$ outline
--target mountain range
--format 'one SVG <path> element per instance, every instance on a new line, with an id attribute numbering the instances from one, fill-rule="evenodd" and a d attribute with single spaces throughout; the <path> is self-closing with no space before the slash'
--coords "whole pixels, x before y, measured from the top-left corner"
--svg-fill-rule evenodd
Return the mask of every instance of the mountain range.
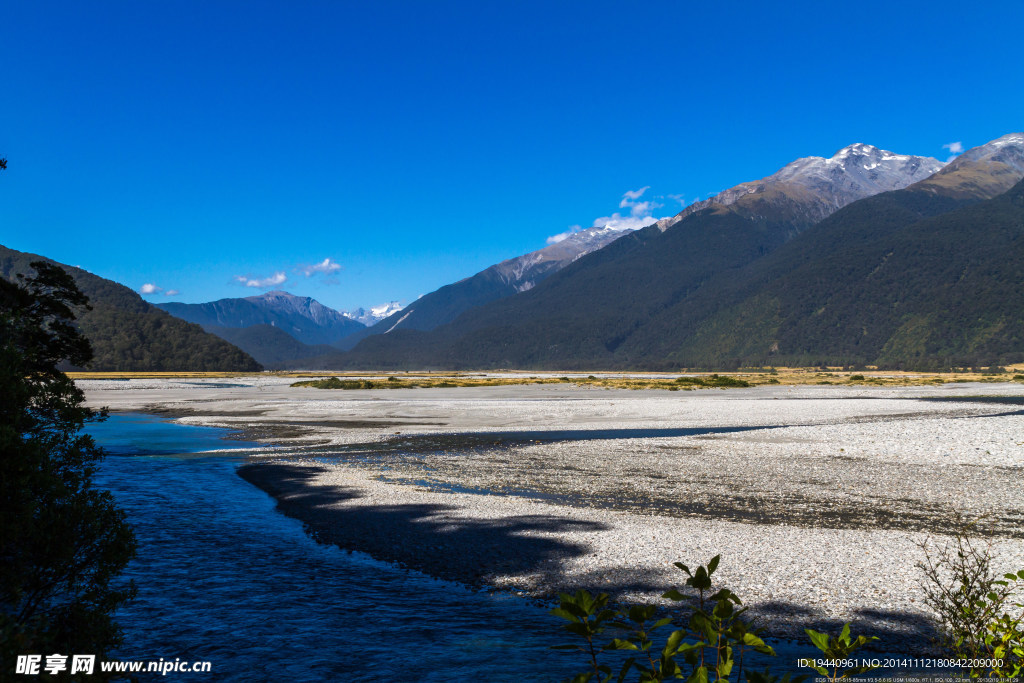
<path id="1" fill-rule="evenodd" d="M 846 146 L 830 157 L 804 157 L 759 180 L 742 183 L 636 231 L 597 227 L 572 233 L 548 247 L 502 262 L 424 296 L 403 309 L 396 301 L 368 310 L 336 311 L 312 299 L 279 291 L 200 304 L 168 303 L 151 306 L 127 288 L 66 265 L 95 306 L 79 322 L 97 349 L 96 369 L 257 369 L 257 361 L 269 368 L 335 369 L 348 368 L 718 368 L 778 364 L 832 364 L 927 368 L 1016 362 L 1024 358 L 1024 184 L 1024 134 L 1014 133 L 967 151 L 945 164 L 932 158 L 898 154 L 864 144 Z M 0 274 L 12 278 L 37 256 L 0 248 Z"/>
<path id="2" fill-rule="evenodd" d="M 222 328 L 247 328 L 260 325 L 279 328 L 298 341 L 306 345 L 329 344 L 364 328 L 364 324 L 309 297 L 296 296 L 282 291 L 271 291 L 260 295 L 242 298 L 227 298 L 207 303 L 193 304 L 170 302 L 157 304 L 158 307 L 177 317 L 202 326 L 215 334 Z"/>
<path id="3" fill-rule="evenodd" d="M 1007 333 L 982 330 L 964 314 L 963 303 L 941 298 L 963 295 L 944 278 L 948 263 L 963 264 L 964 281 L 980 293 L 985 287 L 969 270 L 969 259 L 984 259 L 997 272 L 1020 281 L 1019 244 L 1008 226 L 1001 237 L 1012 240 L 993 253 L 984 221 L 992 211 L 1013 223 L 1015 185 L 1024 175 L 1024 135 L 1012 134 L 968 151 L 946 166 L 932 159 L 899 155 L 865 145 L 848 146 L 829 159 L 802 158 L 762 181 L 745 183 L 665 221 L 624 236 L 576 260 L 527 291 L 466 310 L 455 319 L 430 331 L 399 330 L 365 338 L 351 352 L 317 359 L 321 367 L 511 367 L 554 368 L 718 366 L 824 360 L 895 365 L 917 365 L 950 361 L 977 363 L 1014 357 L 1022 348 L 1011 334 L 1013 316 L 1020 317 L 1020 298 L 997 302 L 989 317 Z M 958 225 L 963 241 L 955 258 L 940 255 L 927 230 L 947 231 Z M 958 325 L 976 341 L 955 344 L 947 334 Z M 931 338 L 930 345 L 912 351 L 908 339 Z M 853 336 L 849 323 L 876 320 Z M 865 302 L 865 310 L 853 310 L 843 301 Z M 936 312 L 946 305 L 956 324 Z M 917 261 L 899 250 L 911 249 L 921 257 Z M 891 272 L 889 263 L 902 263 L 903 271 Z M 901 291 L 907 298 L 886 298 Z M 877 274 L 889 274 L 884 285 Z"/>

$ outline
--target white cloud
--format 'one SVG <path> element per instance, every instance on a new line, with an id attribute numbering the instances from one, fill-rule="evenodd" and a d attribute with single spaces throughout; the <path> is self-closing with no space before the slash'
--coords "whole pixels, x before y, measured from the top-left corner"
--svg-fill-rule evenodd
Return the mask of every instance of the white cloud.
<path id="1" fill-rule="evenodd" d="M 163 289 L 154 284 L 150 283 L 145 283 L 139 288 L 138 292 L 144 295 L 149 295 L 154 294 Z"/>
<path id="2" fill-rule="evenodd" d="M 578 225 L 572 225 L 564 232 L 550 236 L 546 239 L 547 245 L 555 244 L 564 240 L 571 235 L 582 230 L 582 226 Z"/>
<path id="3" fill-rule="evenodd" d="M 650 217 L 653 209 L 660 208 L 664 205 L 651 201 L 636 201 L 645 193 L 649 185 L 634 191 L 628 191 L 623 195 L 618 208 L 629 208 L 631 217 L 639 218 Z M 598 221 L 605 219 L 598 219 L 595 223 L 595 228 Z M 613 214 L 613 216 L 618 216 L 618 214 Z"/>
<path id="4" fill-rule="evenodd" d="M 180 294 L 179 290 L 174 289 L 170 289 L 165 292 L 165 296 L 175 296 L 179 294 Z"/>
<path id="5" fill-rule="evenodd" d="M 262 278 L 251 276 L 235 276 L 235 280 L 246 287 L 261 288 L 267 288 L 282 284 L 288 279 L 283 271 L 279 271 L 266 278 Z"/>
<path id="6" fill-rule="evenodd" d="M 639 189 L 628 191 L 623 194 L 618 207 L 630 209 L 628 216 L 616 212 L 609 216 L 599 217 L 593 221 L 591 227 L 600 227 L 622 231 L 635 230 L 650 225 L 658 220 L 653 215 L 654 210 L 664 205 L 653 201 L 637 201 L 651 186 L 645 186 Z M 573 234 L 584 229 L 579 225 L 572 225 L 564 232 L 549 236 L 546 240 L 547 244 L 555 244 L 564 240 Z M 669 195 L 676 199 L 677 195 Z"/>
<path id="7" fill-rule="evenodd" d="M 952 161 L 965 150 L 964 149 L 962 142 L 958 141 L 942 145 L 942 148 L 947 149 L 952 153 L 946 160 L 946 164 Z"/>
<path id="8" fill-rule="evenodd" d="M 624 208 L 629 205 L 629 201 L 639 199 L 651 186 L 645 186 L 637 190 L 625 192 L 619 206 L 620 208 Z"/>
<path id="9" fill-rule="evenodd" d="M 326 258 L 321 262 L 311 265 L 300 266 L 300 270 L 308 277 L 318 273 L 332 273 L 342 269 L 341 265 L 333 261 L 329 258 Z"/>
<path id="10" fill-rule="evenodd" d="M 616 212 L 609 216 L 595 219 L 593 227 L 602 227 L 614 230 L 635 230 L 649 225 L 659 220 L 648 214 L 639 216 L 634 215 L 628 216 L 623 216 Z"/>

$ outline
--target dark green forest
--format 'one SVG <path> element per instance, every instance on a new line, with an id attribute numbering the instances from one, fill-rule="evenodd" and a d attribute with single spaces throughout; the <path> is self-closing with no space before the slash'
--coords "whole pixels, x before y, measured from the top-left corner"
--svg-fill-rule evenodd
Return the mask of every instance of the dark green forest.
<path id="1" fill-rule="evenodd" d="M 17 275 L 33 272 L 28 263 L 39 260 L 58 265 L 70 274 L 78 287 L 90 300 L 91 310 L 76 310 L 79 328 L 94 348 L 94 358 L 87 369 L 98 371 L 258 371 L 263 369 L 252 357 L 225 341 L 204 331 L 197 325 L 182 321 L 149 304 L 129 288 L 74 267 L 61 264 L 37 255 L 20 252 L 0 246 L 0 276 L 13 281 Z"/>
<path id="2" fill-rule="evenodd" d="M 204 329 L 238 347 L 244 349 L 266 368 L 280 368 L 290 360 L 332 353 L 336 351 L 334 347 L 326 345 L 311 345 L 302 343 L 280 328 L 270 325 L 254 325 L 243 328 L 235 328 L 207 325 Z"/>

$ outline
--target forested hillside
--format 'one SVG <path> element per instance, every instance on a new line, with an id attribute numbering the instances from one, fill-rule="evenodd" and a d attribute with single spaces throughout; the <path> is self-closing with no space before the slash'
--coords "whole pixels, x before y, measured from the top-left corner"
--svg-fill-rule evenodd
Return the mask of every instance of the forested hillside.
<path id="1" fill-rule="evenodd" d="M 670 365 L 707 366 L 770 364 L 878 364 L 886 367 L 935 368 L 1013 363 L 1024 360 L 1024 180 L 1002 196 L 930 217 L 915 216 L 926 204 L 935 207 L 936 198 L 904 190 L 864 201 L 852 211 L 838 213 L 815 228 L 815 240 L 796 240 L 746 274 L 666 312 L 659 326 L 648 329 L 630 344 L 633 357 L 663 356 Z"/>
<path id="2" fill-rule="evenodd" d="M 0 277 L 12 279 L 18 274 L 31 272 L 30 263 L 39 260 L 55 263 L 71 274 L 78 286 L 89 299 L 91 310 L 78 311 L 78 325 L 93 346 L 94 360 L 88 369 L 102 371 L 257 371 L 262 368 L 252 357 L 225 341 L 202 330 L 199 326 L 179 320 L 149 304 L 129 288 L 74 267 L 58 263 L 38 255 L 16 251 L 0 246 Z"/>

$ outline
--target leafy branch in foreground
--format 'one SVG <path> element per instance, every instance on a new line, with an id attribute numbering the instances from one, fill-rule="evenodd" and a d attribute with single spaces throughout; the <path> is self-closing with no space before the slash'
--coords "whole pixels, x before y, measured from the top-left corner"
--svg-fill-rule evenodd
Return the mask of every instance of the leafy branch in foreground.
<path id="1" fill-rule="evenodd" d="M 971 678 L 989 674 L 1005 678 L 1020 676 L 1024 671 L 1024 605 L 1013 600 L 1024 592 L 1024 570 L 1000 575 L 993 569 L 990 543 L 980 544 L 977 538 L 978 524 L 959 520 L 954 537 L 949 543 L 939 546 L 927 540 L 919 544 L 925 556 L 918 566 L 923 572 L 921 585 L 925 595 L 925 604 L 933 610 L 941 645 L 960 659 L 975 664 L 967 669 Z"/>
<path id="2" fill-rule="evenodd" d="M 823 659 L 838 662 L 849 660 L 852 653 L 868 643 L 878 639 L 877 637 L 867 637 L 862 635 L 852 639 L 850 632 L 850 623 L 845 623 L 839 636 L 833 637 L 826 633 L 804 629 L 813 644 L 823 653 Z M 814 669 L 829 681 L 836 681 L 873 670 L 879 667 L 870 665 L 849 668 L 840 672 L 837 663 L 830 673 L 826 667 L 815 665 Z"/>
<path id="3" fill-rule="evenodd" d="M 747 610 L 738 596 L 725 587 L 712 592 L 712 576 L 718 567 L 721 556 L 716 556 L 706 565 L 692 571 L 686 564 L 674 563 L 687 577 L 684 585 L 691 590 L 685 593 L 673 588 L 662 596 L 685 606 L 683 627 L 672 631 L 660 646 L 655 644 L 653 632 L 671 625 L 674 621 L 668 617 L 657 618 L 660 609 L 653 605 L 634 605 L 624 612 L 608 608 L 609 596 L 604 593 L 594 596 L 584 590 L 561 595 L 560 607 L 550 613 L 569 621 L 562 628 L 584 641 L 554 647 L 587 655 L 589 668 L 571 679 L 573 683 L 585 683 L 595 680 L 605 683 L 613 679 L 613 667 L 600 661 L 602 655 L 616 650 L 634 653 L 623 661 L 616 680 L 622 683 L 632 671 L 641 683 L 648 683 L 673 679 L 685 679 L 691 683 L 725 682 L 744 679 L 749 683 L 799 683 L 809 677 L 789 674 L 775 676 L 769 670 L 744 672 L 744 654 L 751 651 L 774 657 L 775 651 L 762 640 L 760 633 L 744 616 Z M 808 630 L 812 642 L 828 656 L 839 653 L 845 658 L 854 650 L 875 639 L 862 636 L 851 638 L 848 623 L 837 637 Z M 863 668 L 842 673 L 833 672 L 829 680 L 836 680 L 871 669 Z M 617 634 L 602 645 L 598 644 L 607 631 Z M 829 672 L 818 669 L 826 677 Z"/>

